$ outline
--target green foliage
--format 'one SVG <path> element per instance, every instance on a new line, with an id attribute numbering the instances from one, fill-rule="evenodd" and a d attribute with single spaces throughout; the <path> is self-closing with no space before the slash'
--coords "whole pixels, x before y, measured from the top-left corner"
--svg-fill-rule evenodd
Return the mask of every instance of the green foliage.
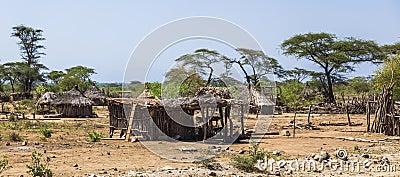
<path id="1" fill-rule="evenodd" d="M 357 145 L 354 146 L 354 151 L 360 151 L 360 147 Z"/>
<path id="2" fill-rule="evenodd" d="M 42 135 L 46 138 L 50 138 L 52 135 L 52 131 L 48 129 L 44 128 L 41 128 L 40 131 Z"/>
<path id="3" fill-rule="evenodd" d="M 223 56 L 216 51 L 215 50 L 203 49 L 197 49 L 194 53 L 190 54 L 186 54 L 176 59 L 175 61 L 183 61 L 182 65 L 183 67 L 188 66 L 192 69 L 196 71 L 196 72 L 206 76 L 207 78 L 206 86 L 208 86 L 211 82 L 214 71 L 215 70 L 213 65 L 220 62 L 222 60 Z"/>
<path id="4" fill-rule="evenodd" d="M 38 29 L 34 29 L 30 27 L 21 25 L 12 27 L 13 31 L 11 36 L 19 39 L 18 44 L 20 48 L 21 55 L 23 62 L 9 63 L 17 68 L 11 74 L 14 79 L 9 79 L 15 81 L 19 81 L 22 87 L 21 87 L 23 92 L 28 93 L 32 92 L 32 87 L 37 83 L 45 81 L 44 74 L 40 71 L 49 69 L 43 65 L 39 63 L 39 59 L 46 54 L 41 50 L 45 48 L 44 46 L 40 44 L 40 40 L 41 41 L 46 39 L 42 36 L 42 30 Z"/>
<path id="5" fill-rule="evenodd" d="M 206 82 L 197 72 L 192 69 L 188 69 L 182 66 L 178 66 L 169 70 L 166 74 L 166 79 L 164 82 L 162 93 L 162 97 L 165 98 L 175 98 L 180 96 L 187 97 L 193 97 L 195 93 L 200 87 L 204 87 L 206 84 Z"/>
<path id="6" fill-rule="evenodd" d="M 100 141 L 103 136 L 103 135 L 98 133 L 94 131 L 93 132 L 93 133 L 88 132 L 88 136 L 92 142 L 100 142 Z"/>
<path id="7" fill-rule="evenodd" d="M 32 163 L 31 165 L 27 165 L 28 170 L 27 173 L 33 175 L 31 176 L 46 177 L 52 177 L 53 175 L 53 173 L 49 167 L 49 163 L 51 160 L 51 158 L 49 157 L 45 157 L 43 153 L 39 153 L 35 151 L 31 154 Z M 46 153 L 46 151 L 43 152 Z"/>
<path id="8" fill-rule="evenodd" d="M 335 99 L 333 91 L 334 75 L 340 75 L 338 74 L 354 71 L 355 64 L 368 61 L 375 62 L 379 60 L 383 60 L 385 56 L 379 47 L 375 42 L 351 37 L 340 39 L 333 34 L 323 33 L 310 33 L 297 35 L 284 41 L 281 45 L 284 54 L 296 57 L 298 59 L 305 59 L 313 62 L 324 71 L 320 80 L 323 85 L 324 92 L 330 102 L 335 102 Z"/>
<path id="9" fill-rule="evenodd" d="M 151 83 L 145 83 L 148 84 L 149 88 L 150 91 L 152 95 L 158 98 L 161 98 L 161 94 L 162 84 L 158 82 L 155 82 Z"/>
<path id="10" fill-rule="evenodd" d="M 306 100 L 305 99 L 302 93 L 302 92 L 304 88 L 304 84 L 301 83 L 296 80 L 291 80 L 284 83 L 280 86 L 281 90 L 280 97 L 282 102 L 286 105 L 296 110 L 300 108 L 301 106 L 305 106 L 310 104 L 310 101 Z"/>
<path id="11" fill-rule="evenodd" d="M 22 137 L 17 133 L 13 132 L 9 134 L 9 139 L 12 141 L 22 141 Z"/>
<path id="12" fill-rule="evenodd" d="M 346 80 L 344 84 L 338 84 L 334 87 L 336 91 L 336 92 L 341 93 L 347 94 L 358 95 L 366 93 L 370 93 L 368 92 L 372 91 L 373 85 L 372 87 L 372 82 L 369 81 L 368 78 L 364 77 L 356 77 Z"/>
<path id="13" fill-rule="evenodd" d="M 259 87 L 259 81 L 261 81 L 263 77 L 265 77 L 272 73 L 279 77 L 279 78 L 283 78 L 284 74 L 285 74 L 283 69 L 276 59 L 268 56 L 262 51 L 260 50 L 247 49 L 243 48 L 238 48 L 237 51 L 242 56 L 239 58 L 232 58 L 222 57 L 222 61 L 231 65 L 235 64 L 239 66 L 243 73 L 245 77 L 248 84 L 252 84 Z"/>
<path id="14" fill-rule="evenodd" d="M 4 155 L 2 158 L 2 160 L 0 160 L 0 175 L 7 167 L 9 162 L 8 161 L 8 157 Z"/>
<path id="15" fill-rule="evenodd" d="M 142 93 L 145 87 L 144 88 L 144 84 L 139 81 L 131 81 L 129 85 L 123 86 L 123 90 L 126 91 L 130 91 L 131 93 L 131 95 L 129 96 L 136 97 Z M 122 85 L 121 87 L 117 87 L 118 90 L 115 91 L 122 91 Z M 121 94 L 120 96 L 122 96 Z"/>
<path id="16" fill-rule="evenodd" d="M 17 120 L 16 116 L 12 115 L 8 116 L 8 121 L 12 122 L 16 122 Z"/>
<path id="17" fill-rule="evenodd" d="M 392 59 L 385 60 L 381 68 L 380 68 L 375 71 L 375 75 L 376 75 L 373 81 L 375 86 L 377 90 L 377 92 L 381 92 L 384 86 L 388 87 L 389 86 L 391 82 L 395 82 L 396 84 L 393 88 L 393 93 L 395 100 L 399 100 L 400 98 L 400 87 L 398 83 L 400 79 L 400 55 L 396 55 L 392 57 L 390 58 Z"/>
<path id="18" fill-rule="evenodd" d="M 70 68 L 66 69 L 66 73 L 58 82 L 60 87 L 62 91 L 67 91 L 71 89 L 76 85 L 78 85 L 78 88 L 83 91 L 88 89 L 92 84 L 92 82 L 90 78 L 91 75 L 96 74 L 95 70 L 94 69 L 82 66 L 75 66 Z"/>
<path id="19" fill-rule="evenodd" d="M 36 92 L 40 94 L 41 94 L 45 93 L 46 89 L 46 87 L 44 85 L 40 85 L 36 87 Z"/>
<path id="20" fill-rule="evenodd" d="M 251 148 L 248 153 L 249 154 L 243 155 L 236 155 L 231 158 L 232 162 L 231 163 L 234 167 L 247 172 L 253 172 L 255 169 L 256 171 L 255 164 L 256 164 L 258 160 L 264 160 L 264 158 L 268 158 L 269 154 L 264 151 L 263 149 L 259 150 L 259 143 L 254 142 L 250 142 L 250 146 Z"/>
<path id="21" fill-rule="evenodd" d="M 47 76 L 53 83 L 53 84 L 57 84 L 58 82 L 65 74 L 63 71 L 52 71 L 50 72 L 49 72 Z"/>

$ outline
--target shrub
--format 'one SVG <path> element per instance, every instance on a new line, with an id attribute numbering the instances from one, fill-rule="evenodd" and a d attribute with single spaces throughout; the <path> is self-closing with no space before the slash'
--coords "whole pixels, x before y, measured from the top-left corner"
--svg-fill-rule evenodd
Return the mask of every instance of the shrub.
<path id="1" fill-rule="evenodd" d="M 42 135 L 44 135 L 45 138 L 50 138 L 52 135 L 52 131 L 48 129 L 44 128 L 41 128 L 40 131 Z"/>
<path id="2" fill-rule="evenodd" d="M 103 136 L 103 135 L 98 133 L 94 131 L 93 132 L 93 133 L 88 132 L 88 135 L 92 142 L 100 142 L 100 141 Z"/>
<path id="3" fill-rule="evenodd" d="M 9 134 L 9 139 L 12 141 L 22 141 L 22 139 L 20 135 L 17 133 L 13 132 Z"/>
<path id="4" fill-rule="evenodd" d="M 36 103 L 33 103 L 36 101 L 29 99 L 23 99 L 25 100 L 21 100 L 21 104 L 27 106 L 32 106 Z"/>
<path id="5" fill-rule="evenodd" d="M 31 157 L 32 161 L 32 165 L 27 165 L 28 170 L 27 173 L 33 175 L 31 176 L 47 177 L 51 177 L 53 176 L 53 172 L 49 168 L 49 163 L 51 159 L 50 157 L 46 157 L 42 156 L 44 155 L 43 153 L 39 153 L 35 151 L 33 151 Z M 43 152 L 46 153 L 46 150 Z"/>
<path id="6" fill-rule="evenodd" d="M 8 116 L 8 121 L 12 122 L 16 122 L 17 121 L 16 117 L 17 116 L 12 115 Z"/>
<path id="7" fill-rule="evenodd" d="M 4 171 L 8 165 L 8 160 L 7 156 L 3 156 L 3 158 L 4 159 L 0 160 L 0 173 L 1 175 L 2 171 Z"/>
<path id="8" fill-rule="evenodd" d="M 236 155 L 232 157 L 232 164 L 234 167 L 247 172 L 253 172 L 255 169 L 255 164 L 256 164 L 258 160 L 263 160 L 266 156 L 268 159 L 269 154 L 266 153 L 263 149 L 259 150 L 259 143 L 254 142 L 250 142 L 250 146 L 251 148 L 248 153 L 247 155 Z"/>
<path id="9" fill-rule="evenodd" d="M 354 151 L 360 151 L 360 147 L 357 145 L 354 146 Z"/>

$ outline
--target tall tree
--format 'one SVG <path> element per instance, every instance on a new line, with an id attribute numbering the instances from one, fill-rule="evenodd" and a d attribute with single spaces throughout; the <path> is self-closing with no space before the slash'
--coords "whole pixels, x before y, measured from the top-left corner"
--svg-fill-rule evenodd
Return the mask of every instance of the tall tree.
<path id="1" fill-rule="evenodd" d="M 88 89 L 91 86 L 93 82 L 90 77 L 92 76 L 90 75 L 96 74 L 95 70 L 94 69 L 82 66 L 76 66 L 66 69 L 66 73 L 58 82 L 62 90 L 66 91 L 72 89 L 77 84 L 80 90 L 84 90 Z"/>
<path id="2" fill-rule="evenodd" d="M 245 76 L 246 81 L 250 90 L 251 84 L 258 87 L 260 79 L 269 74 L 274 74 L 281 78 L 284 76 L 284 71 L 281 66 L 275 58 L 269 57 L 262 51 L 258 50 L 249 49 L 241 48 L 236 49 L 242 57 L 238 59 L 234 58 L 223 58 L 228 62 L 232 64 L 237 64 L 240 68 Z"/>
<path id="3" fill-rule="evenodd" d="M 289 55 L 294 56 L 298 59 L 305 59 L 315 63 L 322 68 L 325 82 L 323 83 L 326 87 L 328 99 L 329 102 L 334 103 L 335 99 L 333 89 L 333 75 L 347 72 L 354 71 L 355 64 L 363 62 L 376 62 L 384 59 L 384 55 L 378 45 L 374 41 L 359 39 L 353 37 L 349 37 L 342 39 L 337 38 L 335 34 L 321 33 L 310 33 L 297 35 L 285 41 L 280 45 L 285 55 Z"/>
<path id="4" fill-rule="evenodd" d="M 23 75 L 22 73 L 26 68 L 24 63 L 20 62 L 7 62 L 9 63 L 5 63 L 3 66 L 2 74 L 5 80 L 7 80 L 11 87 L 13 94 L 16 90 L 16 86 L 22 79 L 23 81 L 22 75 Z"/>
<path id="5" fill-rule="evenodd" d="M 207 75 L 207 79 L 206 86 L 209 86 L 210 82 L 211 82 L 213 73 L 214 73 L 214 69 L 212 65 L 221 61 L 221 57 L 224 57 L 216 51 L 202 48 L 203 49 L 198 49 L 192 54 L 186 54 L 176 59 L 175 61 L 183 61 L 183 66 L 188 66 L 188 65 L 192 67 L 200 73 L 206 75 Z M 206 69 L 210 70 L 207 73 Z"/>
<path id="6" fill-rule="evenodd" d="M 160 95 L 164 98 L 175 98 L 180 96 L 187 97 L 193 97 L 195 93 L 200 87 L 204 87 L 206 82 L 199 74 L 199 73 L 194 70 L 194 68 L 186 68 L 182 65 L 178 65 L 178 66 L 172 68 L 166 73 L 165 74 L 165 79 L 163 82 L 162 95 Z"/>
<path id="7" fill-rule="evenodd" d="M 313 72 L 311 71 L 306 70 L 301 68 L 295 67 L 294 69 L 290 70 L 286 70 L 285 73 L 284 78 L 287 80 L 295 80 L 299 82 L 301 82 L 308 78 L 312 76 Z"/>
<path id="8" fill-rule="evenodd" d="M 33 85 L 37 82 L 43 81 L 43 75 L 40 71 L 48 68 L 39 63 L 39 59 L 46 54 L 42 51 L 45 47 L 39 43 L 46 39 L 42 35 L 43 30 L 39 29 L 35 29 L 22 25 L 18 26 L 12 27 L 13 31 L 11 37 L 15 37 L 18 38 L 18 44 L 20 48 L 21 56 L 22 60 L 27 64 L 23 67 L 21 81 L 23 85 L 23 92 L 31 93 Z"/>
<path id="9" fill-rule="evenodd" d="M 55 71 L 50 71 L 52 72 L 48 73 L 47 78 L 49 78 L 53 83 L 54 84 L 58 84 L 58 81 L 66 74 L 62 71 L 58 71 L 54 70 Z"/>

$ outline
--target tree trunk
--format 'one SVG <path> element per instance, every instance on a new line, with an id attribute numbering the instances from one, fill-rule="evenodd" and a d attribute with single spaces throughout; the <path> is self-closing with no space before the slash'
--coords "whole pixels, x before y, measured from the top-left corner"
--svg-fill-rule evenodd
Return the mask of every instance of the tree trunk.
<path id="1" fill-rule="evenodd" d="M 296 119 L 297 111 L 294 112 L 293 126 L 293 137 L 295 137 L 296 121 Z"/>
<path id="2" fill-rule="evenodd" d="M 335 103 L 335 99 L 333 91 L 333 87 L 332 80 L 331 76 L 329 72 L 327 72 L 325 73 L 327 78 L 328 94 L 329 103 Z"/>
<path id="3" fill-rule="evenodd" d="M 15 91 L 14 84 L 15 83 L 10 80 L 10 84 L 12 89 L 12 93 L 16 92 Z"/>
<path id="4" fill-rule="evenodd" d="M 309 126 L 311 124 L 310 117 L 311 112 L 312 108 L 312 104 L 310 104 L 308 112 L 308 116 L 307 121 Z"/>
<path id="5" fill-rule="evenodd" d="M 211 67 L 210 69 L 210 73 L 206 84 L 206 87 L 208 87 L 211 81 L 213 72 L 214 71 Z"/>

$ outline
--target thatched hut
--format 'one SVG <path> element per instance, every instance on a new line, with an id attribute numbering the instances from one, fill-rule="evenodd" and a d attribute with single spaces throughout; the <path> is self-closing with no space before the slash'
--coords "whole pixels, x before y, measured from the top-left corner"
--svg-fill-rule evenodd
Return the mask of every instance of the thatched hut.
<path id="1" fill-rule="evenodd" d="M 93 106 L 105 106 L 107 105 L 106 101 L 106 97 L 105 93 L 98 88 L 93 84 L 84 94 L 87 98 L 88 98 L 93 102 Z"/>
<path id="2" fill-rule="evenodd" d="M 77 86 L 76 86 L 69 91 L 61 94 L 57 96 L 57 98 L 54 104 L 56 108 L 57 113 L 60 114 L 65 117 L 89 117 L 93 116 L 92 108 L 93 102 L 88 98 L 83 95 L 79 90 Z"/>
<path id="3" fill-rule="evenodd" d="M 36 107 L 40 107 L 42 109 L 38 109 L 38 112 L 41 113 L 46 113 L 50 111 L 51 110 L 51 106 L 54 105 L 55 102 L 57 97 L 56 98 L 56 94 L 52 92 L 46 92 L 40 97 L 36 103 Z M 47 107 L 47 109 L 44 108 Z"/>

